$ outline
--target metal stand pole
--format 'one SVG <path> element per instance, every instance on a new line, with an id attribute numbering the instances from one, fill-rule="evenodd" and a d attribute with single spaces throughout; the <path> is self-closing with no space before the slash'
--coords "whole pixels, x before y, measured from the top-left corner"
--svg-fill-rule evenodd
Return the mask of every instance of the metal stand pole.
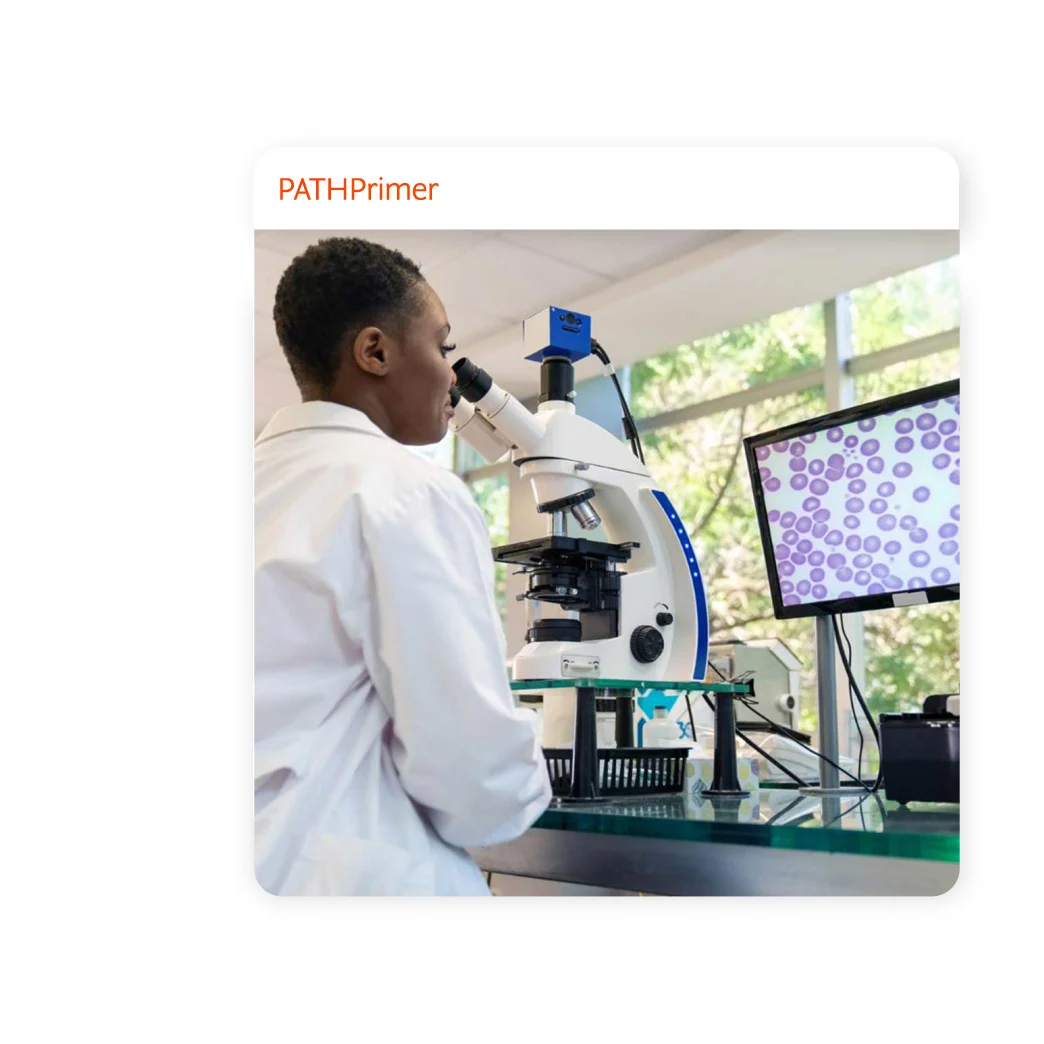
<path id="1" fill-rule="evenodd" d="M 714 772 L 711 787 L 703 792 L 711 796 L 742 796 L 748 793 L 739 787 L 736 748 L 734 694 L 721 692 L 715 696 L 715 739 Z"/>
<path id="2" fill-rule="evenodd" d="M 835 650 L 831 628 L 831 619 L 827 616 L 816 616 L 816 641 L 819 732 L 819 751 L 836 764 L 840 763 L 839 753 Z M 838 769 L 822 759 L 820 765 L 820 787 L 802 788 L 801 793 L 813 795 L 836 795 L 851 792 L 846 788 L 841 788 Z"/>

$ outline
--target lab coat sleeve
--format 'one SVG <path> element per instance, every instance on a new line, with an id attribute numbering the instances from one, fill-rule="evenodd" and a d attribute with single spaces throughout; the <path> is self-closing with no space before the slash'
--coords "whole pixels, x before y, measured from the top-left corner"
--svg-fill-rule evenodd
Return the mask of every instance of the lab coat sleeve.
<path id="1" fill-rule="evenodd" d="M 493 595 L 494 574 L 487 527 L 481 513 L 461 481 L 448 473 L 395 504 L 364 513 L 363 530 L 372 581 L 371 632 L 365 655 L 380 698 L 392 718 L 391 753 L 403 786 L 443 839 L 457 846 L 480 846 L 512 840 L 524 832 L 549 804 L 551 792 L 534 713 L 515 707 L 507 680 L 505 641 Z"/>

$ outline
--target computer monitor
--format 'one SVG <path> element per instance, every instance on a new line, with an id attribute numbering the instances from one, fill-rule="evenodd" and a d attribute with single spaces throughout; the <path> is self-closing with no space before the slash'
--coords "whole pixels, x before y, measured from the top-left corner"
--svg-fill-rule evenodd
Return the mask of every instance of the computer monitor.
<path id="1" fill-rule="evenodd" d="M 776 618 L 782 619 L 844 613 L 959 599 L 960 549 L 960 402 L 959 379 L 898 395 L 745 438 L 744 443 Z"/>

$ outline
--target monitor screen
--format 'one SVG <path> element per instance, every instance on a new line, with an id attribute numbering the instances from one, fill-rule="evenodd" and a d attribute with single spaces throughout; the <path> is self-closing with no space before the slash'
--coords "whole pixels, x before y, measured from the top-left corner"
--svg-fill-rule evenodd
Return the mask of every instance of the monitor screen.
<path id="1" fill-rule="evenodd" d="M 960 550 L 960 381 L 951 381 L 744 439 L 776 616 L 784 618 L 908 605 L 959 598 Z"/>

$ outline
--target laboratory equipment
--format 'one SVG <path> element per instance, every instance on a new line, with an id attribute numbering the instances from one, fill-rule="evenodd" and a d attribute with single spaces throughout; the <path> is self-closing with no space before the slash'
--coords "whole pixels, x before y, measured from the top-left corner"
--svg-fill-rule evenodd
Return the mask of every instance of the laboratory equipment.
<path id="1" fill-rule="evenodd" d="M 831 618 L 839 614 L 960 599 L 960 381 L 952 380 L 747 437 L 744 444 L 776 618 L 815 616 L 820 743 L 822 754 L 836 764 L 838 759 L 835 648 L 842 649 L 839 635 L 831 633 Z M 839 791 L 838 769 L 825 760 L 821 776 L 823 793 Z"/>
<path id="2" fill-rule="evenodd" d="M 751 673 L 756 681 L 756 706 L 759 712 L 774 723 L 795 732 L 800 724 L 800 682 L 801 662 L 785 642 L 776 638 L 710 643 L 710 664 L 725 678 L 737 678 Z M 760 731 L 766 727 L 764 719 L 750 713 L 742 703 L 737 709 L 737 724 L 739 728 Z"/>
<path id="3" fill-rule="evenodd" d="M 930 696 L 922 712 L 881 714 L 880 721 L 882 772 L 887 782 L 887 792 L 890 799 L 905 805 L 908 801 L 959 802 L 960 716 L 945 709 L 932 709 Z"/>

